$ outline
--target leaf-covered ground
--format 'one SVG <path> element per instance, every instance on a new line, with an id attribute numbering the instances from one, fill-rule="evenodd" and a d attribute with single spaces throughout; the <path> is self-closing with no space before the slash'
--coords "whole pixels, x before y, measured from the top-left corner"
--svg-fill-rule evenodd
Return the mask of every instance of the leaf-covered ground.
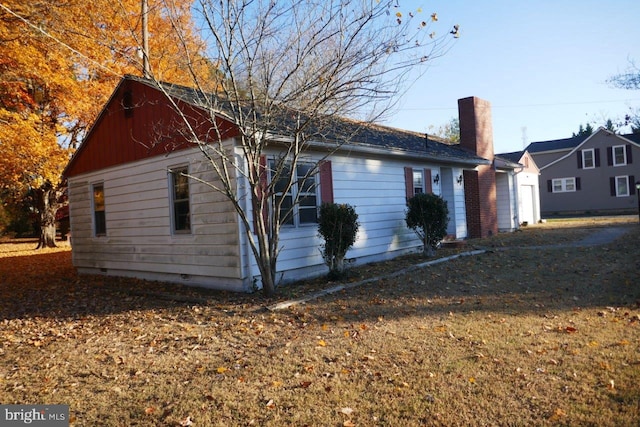
<path id="1" fill-rule="evenodd" d="M 265 426 L 558 425 L 638 426 L 640 420 L 640 228 L 633 218 L 614 225 L 629 228 L 627 234 L 610 245 L 585 247 L 525 248 L 570 243 L 612 224 L 607 221 L 549 223 L 526 228 L 521 232 L 468 242 L 463 249 L 441 249 L 439 256 L 480 247 L 492 249 L 485 254 L 465 257 L 337 293 L 280 311 L 266 310 L 273 303 L 333 285 L 319 279 L 283 288 L 276 299 L 266 300 L 260 295 L 238 295 L 128 279 L 76 275 L 71 265 L 69 247 L 33 253 L 31 244 L 0 244 L 0 401 L 4 403 L 57 403 L 71 405 L 72 425 L 79 426 L 214 426 L 247 425 Z M 353 270 L 348 282 L 383 275 L 425 260 L 412 256 Z"/>

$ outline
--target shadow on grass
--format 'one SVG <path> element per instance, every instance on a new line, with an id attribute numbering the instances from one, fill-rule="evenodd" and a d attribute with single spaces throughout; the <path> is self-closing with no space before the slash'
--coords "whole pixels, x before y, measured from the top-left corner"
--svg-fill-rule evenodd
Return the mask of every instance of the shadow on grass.
<path id="1" fill-rule="evenodd" d="M 591 307 L 634 307 L 640 303 L 640 250 L 637 246 L 640 236 L 640 228 L 632 228 L 625 236 L 608 245 L 583 247 L 491 249 L 485 254 L 465 257 L 329 295 L 292 308 L 284 313 L 304 311 L 321 321 L 329 321 L 337 316 L 347 320 L 360 321 L 382 317 L 387 318 L 480 311 L 513 313 L 538 312 L 542 313 Z M 59 318 L 78 318 L 150 310 L 172 310 L 183 322 L 196 322 L 191 310 L 181 310 L 201 305 L 225 315 L 253 314 L 278 301 L 333 285 L 319 280 L 299 286 L 291 285 L 281 289 L 279 298 L 267 300 L 261 294 L 245 295 L 135 279 L 104 276 L 78 276 L 71 264 L 69 251 L 8 257 L 0 259 L 0 319 L 15 319 L 35 317 Z M 397 260 L 363 268 L 359 274 L 380 275 L 398 270 L 401 266 Z M 404 259 L 405 265 L 416 260 Z"/>

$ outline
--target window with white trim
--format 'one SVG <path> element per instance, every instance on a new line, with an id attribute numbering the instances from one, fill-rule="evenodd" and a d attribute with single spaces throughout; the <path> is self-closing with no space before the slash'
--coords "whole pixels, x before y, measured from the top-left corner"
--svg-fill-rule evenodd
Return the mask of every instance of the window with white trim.
<path id="1" fill-rule="evenodd" d="M 186 234 L 191 232 L 190 203 L 190 194 L 188 174 L 188 166 L 171 168 L 170 173 L 171 209 L 172 219 L 172 232 L 179 234 Z"/>
<path id="2" fill-rule="evenodd" d="M 582 160 L 583 167 L 584 169 L 588 169 L 595 168 L 595 158 L 594 149 L 584 149 L 586 150 L 582 150 L 582 154 L 583 162 Z"/>
<path id="3" fill-rule="evenodd" d="M 615 185 L 616 197 L 625 197 L 630 195 L 629 190 L 629 180 L 628 176 L 616 176 L 615 179 Z"/>
<path id="4" fill-rule="evenodd" d="M 98 237 L 106 235 L 106 223 L 105 208 L 104 185 L 103 183 L 98 183 L 92 185 L 92 206 L 93 214 L 94 236 Z"/>
<path id="5" fill-rule="evenodd" d="M 619 146 L 614 146 L 612 147 L 613 159 L 613 166 L 622 166 L 627 164 L 626 147 L 625 145 L 617 145 Z"/>
<path id="6" fill-rule="evenodd" d="M 280 210 L 280 224 L 287 225 L 296 227 L 306 225 L 317 224 L 318 220 L 318 206 L 319 198 L 317 192 L 318 190 L 317 175 L 314 169 L 316 164 L 308 163 L 298 163 L 294 172 L 293 181 L 291 187 L 287 190 L 287 184 L 291 171 L 291 165 L 287 164 L 283 165 L 279 180 L 274 184 L 274 192 L 278 202 L 281 201 Z M 269 166 L 272 176 L 277 167 L 275 160 L 269 160 Z M 295 199 L 299 202 L 294 204 Z"/>
<path id="7" fill-rule="evenodd" d="M 414 195 L 424 193 L 424 174 L 422 170 L 417 169 L 413 169 L 413 179 Z"/>
<path id="8" fill-rule="evenodd" d="M 574 177 L 570 177 L 568 178 L 560 178 L 552 180 L 552 187 L 553 193 L 572 192 L 576 192 L 576 181 Z"/>

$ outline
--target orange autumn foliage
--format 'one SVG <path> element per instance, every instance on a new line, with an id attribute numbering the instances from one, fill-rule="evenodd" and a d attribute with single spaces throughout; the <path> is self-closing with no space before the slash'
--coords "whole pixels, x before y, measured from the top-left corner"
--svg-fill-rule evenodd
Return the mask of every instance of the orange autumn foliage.
<path id="1" fill-rule="evenodd" d="M 0 189 L 19 194 L 27 188 L 37 188 L 48 181 L 55 185 L 59 183 L 60 175 L 70 156 L 123 74 L 140 74 L 141 16 L 140 0 L 96 1 L 64 0 L 58 2 L 7 0 L 0 6 Z M 190 1 L 182 0 L 172 3 L 170 12 L 162 0 L 149 0 L 148 20 L 151 74 L 156 78 L 177 83 L 192 82 L 192 73 L 205 77 L 210 71 L 209 65 L 201 56 L 205 46 L 192 31 L 179 38 L 172 27 L 191 28 Z M 185 46 L 193 55 L 183 55 Z"/>

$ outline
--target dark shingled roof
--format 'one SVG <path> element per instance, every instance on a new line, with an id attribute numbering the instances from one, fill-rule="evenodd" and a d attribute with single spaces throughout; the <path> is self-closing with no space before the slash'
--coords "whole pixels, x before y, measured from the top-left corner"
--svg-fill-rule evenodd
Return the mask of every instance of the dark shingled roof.
<path id="1" fill-rule="evenodd" d="M 577 137 L 537 142 L 532 143 L 525 149 L 531 153 L 536 153 L 559 150 L 569 150 L 573 149 L 582 143 L 589 136 L 577 136 Z M 618 136 L 620 136 L 630 140 L 640 145 L 640 134 L 623 134 Z"/>
<path id="2" fill-rule="evenodd" d="M 515 151 L 517 152 L 513 152 L 496 154 L 496 157 L 499 157 L 509 161 L 513 163 L 519 163 L 519 161 L 522 157 L 524 153 L 524 151 Z"/>
<path id="3" fill-rule="evenodd" d="M 548 151 L 561 150 L 570 150 L 576 147 L 585 140 L 588 136 L 579 136 L 576 137 L 561 139 L 537 142 L 530 143 L 525 150 L 531 153 L 536 153 Z"/>
<path id="4" fill-rule="evenodd" d="M 343 141 L 348 141 L 342 148 L 356 147 L 400 151 L 422 158 L 439 162 L 447 162 L 471 165 L 490 164 L 490 161 L 462 148 L 458 145 L 452 145 L 441 142 L 440 138 L 421 133 L 343 118 L 331 117 L 327 126 L 326 122 L 320 129 L 314 129 L 312 125 L 304 132 L 323 143 L 333 144 Z M 171 96 L 193 105 L 206 108 L 211 105 L 221 105 L 219 113 L 229 119 L 231 115 L 224 111 L 223 103 L 215 99 L 215 95 L 207 94 L 189 87 L 163 82 L 159 85 Z M 287 136 L 288 116 L 285 111 L 272 130 Z M 154 81 L 135 76 L 128 75 L 124 78 L 134 80 L 158 89 L 158 86 Z M 206 102 L 212 99 L 219 102 Z"/>

